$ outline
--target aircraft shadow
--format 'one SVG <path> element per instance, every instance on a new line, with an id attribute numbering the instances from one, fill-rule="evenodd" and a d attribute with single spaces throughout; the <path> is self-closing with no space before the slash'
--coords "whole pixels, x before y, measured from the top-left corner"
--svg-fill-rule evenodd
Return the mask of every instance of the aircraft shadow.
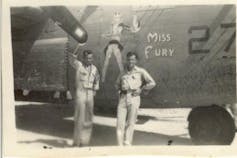
<path id="1" fill-rule="evenodd" d="M 73 117 L 73 107 L 70 105 L 65 105 L 61 106 L 50 104 L 45 104 L 43 105 L 21 105 L 15 107 L 16 119 L 16 125 L 17 129 L 28 131 L 45 135 L 61 137 L 62 139 L 37 139 L 32 141 L 24 140 L 18 141 L 18 143 L 29 144 L 39 142 L 46 144 L 52 147 L 69 147 L 70 145 L 67 141 L 63 140 L 64 139 L 72 139 L 73 131 L 73 120 L 66 120 L 65 117 Z M 182 136 L 183 135 L 170 136 L 162 134 L 152 133 L 140 131 L 135 131 L 133 144 L 136 145 L 188 145 L 192 144 L 191 140 Z M 116 131 L 115 127 L 108 126 L 96 124 L 93 127 L 93 132 L 91 140 L 91 146 L 117 146 L 116 135 Z M 44 146 L 45 149 L 50 147 Z"/>

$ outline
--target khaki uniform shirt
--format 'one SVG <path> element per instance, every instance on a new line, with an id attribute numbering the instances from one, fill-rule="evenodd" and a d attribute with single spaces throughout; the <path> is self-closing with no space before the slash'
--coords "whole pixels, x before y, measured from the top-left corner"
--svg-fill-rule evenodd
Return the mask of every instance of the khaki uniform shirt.
<path id="1" fill-rule="evenodd" d="M 128 71 L 126 70 L 121 74 L 120 75 L 117 80 L 115 85 L 118 90 L 124 90 L 128 92 L 128 93 L 142 88 L 142 89 L 149 90 L 153 88 L 156 84 L 154 80 L 146 70 L 137 66 L 136 65 L 132 71 Z"/>
<path id="2" fill-rule="evenodd" d="M 97 68 L 93 65 L 87 66 L 87 67 L 83 65 L 80 61 L 78 61 L 74 55 L 70 55 L 72 56 L 69 56 L 69 61 L 73 68 L 74 67 L 76 70 L 76 81 L 75 79 L 76 89 L 78 90 L 83 89 L 98 90 L 99 88 L 99 74 Z"/>

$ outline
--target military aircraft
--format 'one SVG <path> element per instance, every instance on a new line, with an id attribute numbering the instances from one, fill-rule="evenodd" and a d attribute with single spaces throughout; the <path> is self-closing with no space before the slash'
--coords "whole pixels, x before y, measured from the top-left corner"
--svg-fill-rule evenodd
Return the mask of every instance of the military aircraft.
<path id="1" fill-rule="evenodd" d="M 188 117 L 189 125 L 189 132 L 192 139 L 196 144 L 230 144 L 235 136 L 234 114 L 236 114 L 236 52 L 235 48 L 236 22 L 236 9 L 234 5 L 202 5 L 154 6 L 77 6 L 19 7 L 11 7 L 11 23 L 14 69 L 14 84 L 16 93 L 22 91 L 24 95 L 30 95 L 31 92 L 38 91 L 44 92 L 53 91 L 55 98 L 59 98 L 61 93 L 66 93 L 67 99 L 71 99 L 74 86 L 74 71 L 68 63 L 68 53 L 78 53 L 81 57 L 81 52 L 86 49 L 94 51 L 94 62 L 101 74 L 100 90 L 96 98 L 96 105 L 103 107 L 111 107 L 116 109 L 117 103 L 117 93 L 114 86 L 116 79 L 121 71 L 121 65 L 125 64 L 127 51 L 134 51 L 138 53 L 139 57 L 138 65 L 144 67 L 157 82 L 157 86 L 147 95 L 142 95 L 141 107 L 164 108 L 176 108 L 189 107 L 193 108 Z M 119 49 L 117 54 L 113 52 L 108 57 L 108 45 L 114 40 L 118 41 Z M 226 105 L 232 109 L 233 114 L 226 109 Z"/>

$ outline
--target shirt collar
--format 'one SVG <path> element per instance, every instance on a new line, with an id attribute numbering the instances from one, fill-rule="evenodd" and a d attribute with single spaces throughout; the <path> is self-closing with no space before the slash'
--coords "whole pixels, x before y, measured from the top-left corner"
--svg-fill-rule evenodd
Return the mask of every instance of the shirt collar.
<path id="1" fill-rule="evenodd" d="M 84 69 L 85 68 L 87 68 L 91 67 L 92 63 L 91 65 L 87 65 L 83 64 Z"/>
<path id="2" fill-rule="evenodd" d="M 132 73 L 137 72 L 139 68 L 137 66 L 133 66 L 135 67 L 130 71 L 128 71 L 127 67 L 125 73 Z"/>

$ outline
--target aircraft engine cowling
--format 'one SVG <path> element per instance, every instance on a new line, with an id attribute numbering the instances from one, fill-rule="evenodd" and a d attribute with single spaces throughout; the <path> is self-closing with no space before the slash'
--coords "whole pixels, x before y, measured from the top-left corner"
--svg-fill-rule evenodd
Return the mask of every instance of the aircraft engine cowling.
<path id="1" fill-rule="evenodd" d="M 41 7 L 49 17 L 53 20 L 65 31 L 69 34 L 77 41 L 81 44 L 83 44 L 87 41 L 88 37 L 88 35 L 86 31 L 83 27 L 77 20 L 70 12 L 66 7 L 60 6 L 53 6 L 49 7 Z"/>

